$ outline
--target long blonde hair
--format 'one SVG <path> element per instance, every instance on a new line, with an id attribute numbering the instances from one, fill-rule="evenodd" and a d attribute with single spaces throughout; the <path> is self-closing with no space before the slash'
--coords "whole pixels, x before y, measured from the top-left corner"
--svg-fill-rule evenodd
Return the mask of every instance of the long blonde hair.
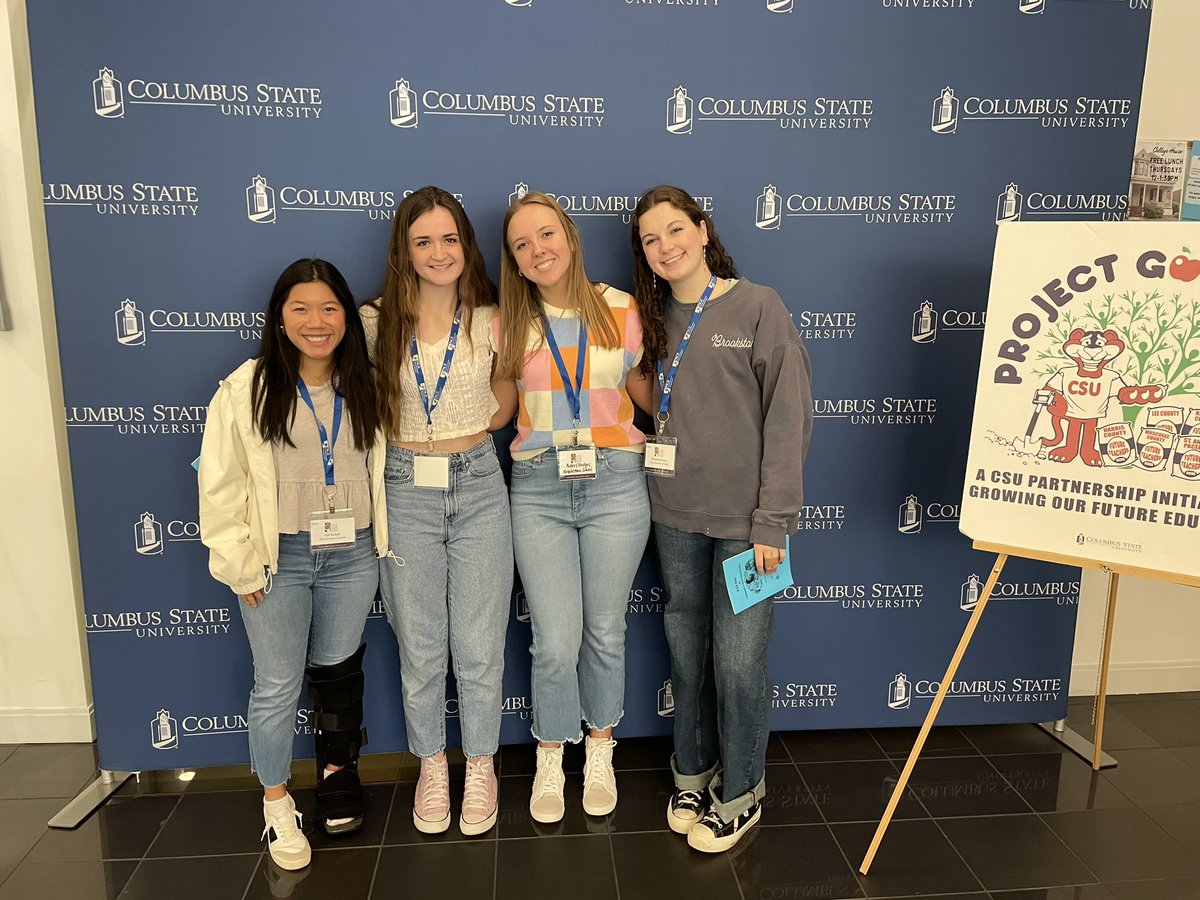
<path id="1" fill-rule="evenodd" d="M 509 225 L 516 212 L 525 205 L 538 204 L 554 211 L 565 234 L 572 258 L 565 276 L 568 295 L 572 300 L 580 318 L 588 328 L 589 342 L 610 349 L 620 346 L 621 336 L 614 316 L 598 288 L 588 281 L 583 263 L 582 247 L 578 228 L 553 198 L 541 192 L 530 191 L 511 203 L 503 219 L 500 288 L 500 315 L 502 344 L 498 362 L 498 375 L 509 378 L 521 378 L 531 328 L 536 330 L 539 345 L 544 339 L 542 323 L 542 304 L 537 286 L 521 275 L 507 238 Z"/>
<path id="2" fill-rule="evenodd" d="M 446 208 L 454 220 L 464 256 L 464 267 L 458 283 L 458 294 L 462 304 L 462 326 L 470 346 L 472 316 L 474 309 L 494 302 L 495 290 L 487 276 L 485 265 L 471 224 L 458 200 L 451 194 L 437 187 L 427 186 L 413 192 L 399 204 L 394 217 L 388 252 L 388 261 L 380 297 L 371 304 L 380 310 L 376 350 L 376 392 L 380 423 L 389 437 L 400 434 L 402 367 L 409 364 L 411 337 L 415 334 L 419 320 L 418 294 L 419 280 L 413 266 L 409 250 L 409 231 L 416 219 L 436 207 Z"/>

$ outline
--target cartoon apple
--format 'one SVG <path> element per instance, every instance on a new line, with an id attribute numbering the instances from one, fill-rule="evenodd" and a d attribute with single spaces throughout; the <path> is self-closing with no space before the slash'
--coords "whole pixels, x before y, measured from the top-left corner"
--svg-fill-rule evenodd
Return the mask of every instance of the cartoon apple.
<path id="1" fill-rule="evenodd" d="M 1178 280 L 1189 282 L 1200 276 L 1200 259 L 1194 259 L 1182 254 L 1172 259 L 1169 268 L 1169 272 L 1172 277 Z M 1182 247 L 1186 254 L 1191 252 L 1188 248 Z"/>

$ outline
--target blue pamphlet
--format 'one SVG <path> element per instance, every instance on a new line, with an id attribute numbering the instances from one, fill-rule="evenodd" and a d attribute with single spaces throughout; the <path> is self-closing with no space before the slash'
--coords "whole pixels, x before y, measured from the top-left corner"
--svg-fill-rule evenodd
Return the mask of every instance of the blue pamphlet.
<path id="1" fill-rule="evenodd" d="M 756 569 L 753 549 L 738 554 L 724 561 L 723 566 L 727 589 L 735 615 L 795 584 L 791 569 L 792 556 L 789 536 L 785 545 L 785 559 L 774 574 L 760 575 Z"/>

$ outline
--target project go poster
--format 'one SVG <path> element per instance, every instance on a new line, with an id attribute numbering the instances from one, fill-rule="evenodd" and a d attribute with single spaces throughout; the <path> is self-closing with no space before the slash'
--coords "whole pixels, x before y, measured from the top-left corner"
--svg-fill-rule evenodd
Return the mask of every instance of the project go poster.
<path id="1" fill-rule="evenodd" d="M 977 541 L 1192 577 L 1200 576 L 1200 554 L 1195 552 L 1200 531 L 1200 224 L 1068 223 L 1001 223 L 998 234 L 962 506 L 960 530 Z"/>

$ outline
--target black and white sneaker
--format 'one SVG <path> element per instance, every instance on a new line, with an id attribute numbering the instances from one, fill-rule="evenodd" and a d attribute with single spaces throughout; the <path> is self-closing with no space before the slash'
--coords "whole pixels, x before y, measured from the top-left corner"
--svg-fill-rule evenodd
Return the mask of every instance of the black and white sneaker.
<path id="1" fill-rule="evenodd" d="M 671 830 L 679 834 L 688 834 L 693 826 L 700 821 L 706 810 L 706 791 L 681 789 L 677 788 L 670 798 L 667 809 L 667 821 Z"/>
<path id="2" fill-rule="evenodd" d="M 761 807 L 759 803 L 754 804 L 729 822 L 724 821 L 715 807 L 709 809 L 700 821 L 693 825 L 688 832 L 688 842 L 691 847 L 702 852 L 715 853 L 725 851 L 733 847 L 761 817 Z"/>

